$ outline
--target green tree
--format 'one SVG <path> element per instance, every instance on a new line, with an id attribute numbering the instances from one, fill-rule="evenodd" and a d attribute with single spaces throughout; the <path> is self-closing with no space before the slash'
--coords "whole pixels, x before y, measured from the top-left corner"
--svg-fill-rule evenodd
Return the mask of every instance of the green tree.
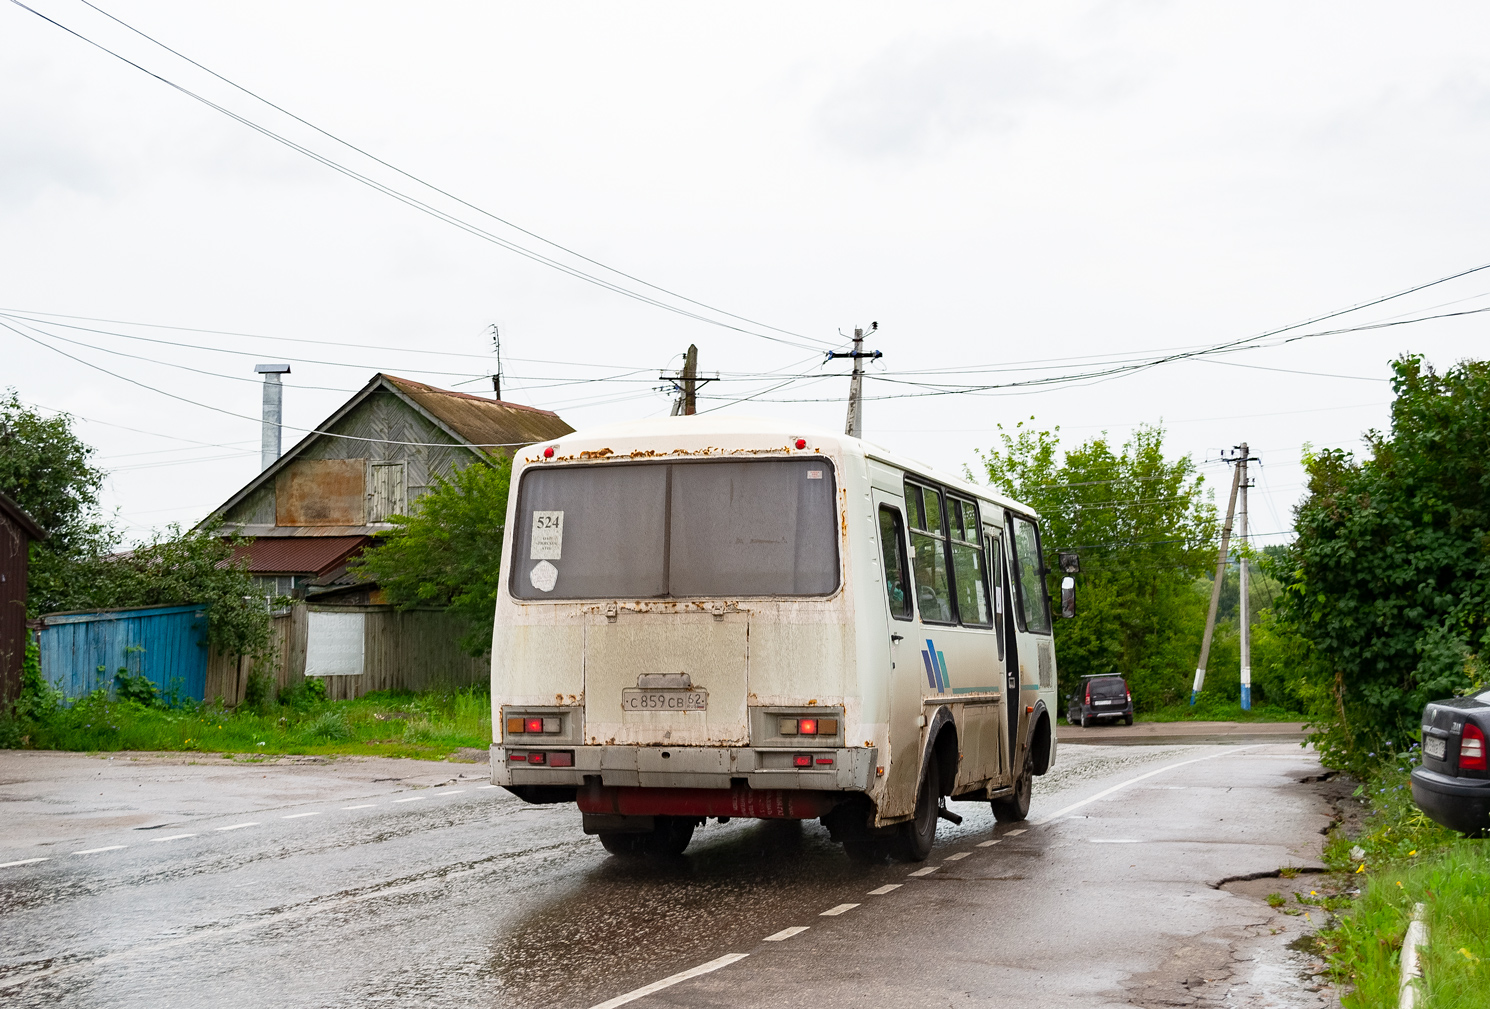
<path id="1" fill-rule="evenodd" d="M 1471 684 L 1490 634 L 1490 362 L 1464 362 L 1439 375 L 1416 355 L 1396 360 L 1390 433 L 1368 432 L 1369 458 L 1361 463 L 1342 450 L 1326 450 L 1307 456 L 1308 494 L 1296 510 L 1297 539 L 1291 550 L 1292 569 L 1282 603 L 1293 626 L 1310 641 L 1325 667 L 1315 689 L 1326 701 L 1316 742 L 1337 765 L 1357 768 L 1415 738 L 1422 705 Z"/>
<path id="2" fill-rule="evenodd" d="M 1042 517 L 1042 540 L 1053 593 L 1058 597 L 1060 575 L 1056 554 L 1070 550 L 1081 555 L 1076 618 L 1057 620 L 1055 630 L 1062 694 L 1072 691 L 1084 674 L 1119 673 L 1128 678 L 1137 706 L 1148 710 L 1187 697 L 1208 601 L 1198 583 L 1214 560 L 1216 521 L 1214 506 L 1203 493 L 1204 480 L 1189 458 L 1165 459 L 1162 427 L 1141 427 L 1118 449 L 1103 435 L 1061 454 L 1059 431 L 1037 431 L 1019 423 L 1012 434 L 1000 428 L 1001 447 L 979 455 L 989 481 L 998 490 L 1033 507 Z"/>
<path id="3" fill-rule="evenodd" d="M 13 388 L 0 401 L 0 489 L 29 513 L 48 534 L 48 539 L 31 544 L 27 614 L 33 618 L 41 613 L 63 608 L 60 600 L 67 592 L 70 565 L 81 559 L 107 552 L 119 541 L 115 530 L 99 516 L 99 495 L 105 473 L 90 463 L 94 450 L 74 434 L 72 418 L 67 413 L 48 418 L 21 402 Z"/>
<path id="4" fill-rule="evenodd" d="M 465 466 L 450 480 L 442 479 L 416 503 L 412 515 L 393 518 L 395 528 L 380 535 L 380 543 L 352 565 L 355 572 L 378 582 L 390 602 L 404 608 L 431 606 L 450 610 L 462 617 L 469 629 L 460 642 L 475 656 L 490 651 L 511 469 L 509 458 Z"/>

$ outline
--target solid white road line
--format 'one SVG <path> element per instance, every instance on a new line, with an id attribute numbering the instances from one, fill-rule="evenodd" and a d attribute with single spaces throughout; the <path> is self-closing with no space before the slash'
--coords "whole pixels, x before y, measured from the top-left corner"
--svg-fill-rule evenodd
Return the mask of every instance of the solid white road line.
<path id="1" fill-rule="evenodd" d="M 159 838 L 152 839 L 153 842 L 162 842 L 193 837 L 198 835 L 195 833 L 182 833 Z"/>
<path id="2" fill-rule="evenodd" d="M 1002 839 L 994 839 L 981 842 L 976 846 L 981 848 L 991 846 L 1000 843 Z"/>
<path id="3" fill-rule="evenodd" d="M 948 855 L 944 861 L 955 861 L 966 857 L 971 853 L 965 852 L 961 852 Z"/>
<path id="4" fill-rule="evenodd" d="M 115 850 L 119 850 L 128 846 L 126 845 L 115 845 L 102 847 L 71 852 L 74 855 L 84 855 Z"/>
<path id="5" fill-rule="evenodd" d="M 32 864 L 44 861 L 49 860 L 49 857 L 37 857 L 33 858 L 18 860 L 4 863 L 0 863 L 0 868 L 4 868 Z"/>
<path id="6" fill-rule="evenodd" d="M 686 980 L 709 973 L 744 959 L 748 954 L 732 953 L 720 957 L 598 1004 L 591 1009 L 613 1009 Z"/>
<path id="7" fill-rule="evenodd" d="M 242 823 L 215 828 L 218 831 L 227 831 L 240 829 L 258 825 L 258 822 L 245 822 Z"/>
<path id="8" fill-rule="evenodd" d="M 857 903 L 843 903 L 820 913 L 820 916 L 838 916 L 861 905 Z"/>
<path id="9" fill-rule="evenodd" d="M 401 803 L 413 801 L 417 801 L 423 798 L 423 796 L 413 796 L 404 798 L 391 800 L 395 803 Z"/>
<path id="10" fill-rule="evenodd" d="M 1176 768 L 1230 754 L 1238 753 L 1255 748 L 1264 744 L 1251 744 L 1246 746 L 1226 746 L 1214 753 L 1166 765 L 1114 785 L 1090 797 L 1064 807 L 1042 818 L 1030 821 L 1032 826 L 1039 826 L 1056 820 L 1075 810 L 1143 780 Z M 1023 831 L 1010 831 L 1008 835 L 1012 835 Z"/>
<path id="11" fill-rule="evenodd" d="M 903 884 L 888 884 L 870 891 L 868 895 L 883 895 L 901 887 Z"/>
<path id="12" fill-rule="evenodd" d="M 910 877 L 919 877 L 928 875 L 938 870 L 939 866 L 931 866 L 919 869 L 908 874 Z"/>
<path id="13" fill-rule="evenodd" d="M 281 818 L 285 819 L 292 819 L 308 817 L 318 815 L 320 815 L 320 811 L 315 811 L 311 812 L 308 812 L 286 815 Z"/>
<path id="14" fill-rule="evenodd" d="M 777 942 L 786 940 L 808 930 L 808 926 L 792 926 L 766 937 L 763 941 Z"/>
<path id="15" fill-rule="evenodd" d="M 371 808 L 377 804 L 374 803 L 356 805 L 345 807 L 340 807 L 344 810 L 351 810 L 367 808 Z"/>

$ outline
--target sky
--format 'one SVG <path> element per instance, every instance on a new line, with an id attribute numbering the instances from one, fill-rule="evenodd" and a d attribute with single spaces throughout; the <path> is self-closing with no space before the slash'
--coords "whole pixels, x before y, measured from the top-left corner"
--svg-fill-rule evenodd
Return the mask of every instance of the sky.
<path id="1" fill-rule="evenodd" d="M 1060 430 L 1063 445 L 1162 424 L 1169 455 L 1191 457 L 1224 504 L 1227 450 L 1245 441 L 1259 458 L 1250 522 L 1261 543 L 1286 540 L 1309 447 L 1363 450 L 1363 432 L 1388 426 L 1392 359 L 1416 352 L 1441 369 L 1486 353 L 1490 312 L 1322 336 L 1323 331 L 1490 307 L 1490 269 L 1218 354 L 1100 377 L 1109 366 L 1256 337 L 1489 264 L 1484 183 L 1490 146 L 1490 10 L 1475 4 L 1105 2 L 1033 4 L 437 4 L 25 0 L 0 5 L 0 313 L 0 384 L 39 409 L 70 412 L 106 471 L 105 505 L 131 540 L 205 516 L 259 471 L 260 362 L 291 362 L 285 397 L 287 447 L 380 370 L 456 390 L 490 394 L 493 323 L 501 332 L 504 398 L 556 411 L 575 428 L 669 413 L 663 381 L 691 342 L 708 376 L 699 407 L 842 429 L 849 380 L 823 353 L 874 322 L 864 436 L 956 473 L 1018 423 Z M 330 168 L 312 154 L 430 206 L 443 220 Z M 637 296 L 629 296 L 513 252 L 512 243 Z M 1092 376 L 1022 388 L 1009 382 Z"/>

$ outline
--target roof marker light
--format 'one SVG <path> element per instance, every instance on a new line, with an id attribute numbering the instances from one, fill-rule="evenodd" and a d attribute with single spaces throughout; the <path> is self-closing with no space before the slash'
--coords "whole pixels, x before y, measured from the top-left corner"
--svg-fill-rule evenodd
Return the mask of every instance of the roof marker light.
<path id="1" fill-rule="evenodd" d="M 795 442 L 795 447 L 799 450 L 805 449 L 807 446 L 806 440 L 802 438 L 798 438 Z"/>
<path id="2" fill-rule="evenodd" d="M 543 457 L 547 459 L 553 457 L 555 453 L 554 446 L 547 446 L 543 451 Z"/>

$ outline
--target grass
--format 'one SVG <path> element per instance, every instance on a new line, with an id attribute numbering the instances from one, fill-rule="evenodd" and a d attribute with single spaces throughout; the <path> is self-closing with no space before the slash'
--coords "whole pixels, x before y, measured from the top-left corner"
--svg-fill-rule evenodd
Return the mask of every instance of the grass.
<path id="1" fill-rule="evenodd" d="M 170 708 L 96 695 L 78 701 L 70 707 L 55 707 L 23 722 L 13 719 L 0 729 L 0 741 L 13 747 L 98 752 L 133 750 L 258 754 L 355 754 L 442 760 L 461 748 L 487 749 L 492 739 L 490 694 L 478 689 L 422 693 L 402 691 L 375 692 L 351 701 L 325 701 L 304 693 L 287 696 L 286 701 L 230 710 L 207 704 Z"/>
<path id="2" fill-rule="evenodd" d="M 1222 696 L 1219 692 L 1211 693 L 1203 691 L 1193 707 L 1187 702 L 1181 702 L 1161 708 L 1137 712 L 1136 720 L 1152 722 L 1197 721 L 1268 722 L 1299 722 L 1308 720 L 1305 714 L 1264 703 L 1256 704 L 1248 711 L 1242 711 L 1239 698 Z"/>
<path id="3" fill-rule="evenodd" d="M 1416 903 L 1424 903 L 1430 943 L 1423 953 L 1424 980 L 1422 1005 L 1428 1009 L 1483 1009 L 1490 980 L 1490 874 L 1490 841 L 1465 839 L 1428 819 L 1412 802 L 1407 777 L 1413 757 L 1403 753 L 1392 765 L 1382 768 L 1359 790 L 1372 806 L 1365 827 L 1355 838 L 1336 831 L 1325 846 L 1325 860 L 1338 877 L 1359 881 L 1359 895 L 1339 913 L 1336 926 L 1319 933 L 1320 951 L 1328 958 L 1337 979 L 1355 987 L 1341 1002 L 1346 1009 L 1386 1009 L 1397 1006 L 1402 943 Z"/>

